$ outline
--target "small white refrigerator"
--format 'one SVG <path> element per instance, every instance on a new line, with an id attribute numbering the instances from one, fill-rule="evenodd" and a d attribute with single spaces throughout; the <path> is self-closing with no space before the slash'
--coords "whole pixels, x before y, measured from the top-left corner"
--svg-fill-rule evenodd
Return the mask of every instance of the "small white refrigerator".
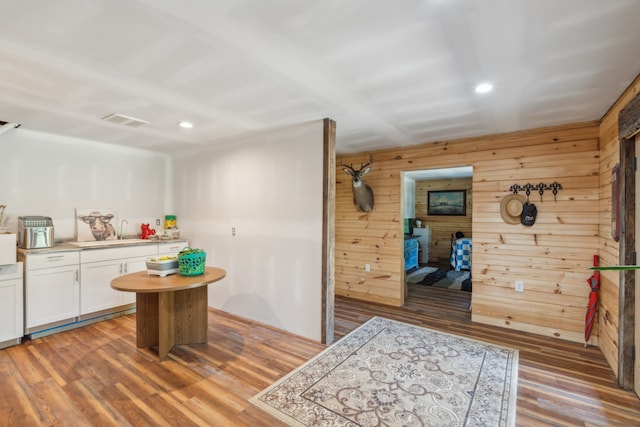
<path id="1" fill-rule="evenodd" d="M 425 226 L 420 228 L 416 227 L 413 228 L 413 235 L 417 236 L 419 244 L 419 264 L 428 264 L 429 260 L 429 250 L 431 234 L 431 227 Z"/>

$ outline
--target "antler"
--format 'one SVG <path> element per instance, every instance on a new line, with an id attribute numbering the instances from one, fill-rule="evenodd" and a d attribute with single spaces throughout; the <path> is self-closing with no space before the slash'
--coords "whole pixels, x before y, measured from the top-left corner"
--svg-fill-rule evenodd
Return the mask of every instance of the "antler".
<path id="1" fill-rule="evenodd" d="M 365 164 L 363 164 L 361 163 L 360 171 L 361 170 L 368 166 L 372 165 L 372 163 L 373 163 L 371 154 L 369 152 L 369 162 Z"/>
<path id="2" fill-rule="evenodd" d="M 355 170 L 352 165 L 353 164 L 348 165 L 343 162 L 342 161 L 341 159 L 340 165 L 343 167 L 345 167 L 349 169 L 353 172 L 355 172 Z"/>
<path id="3" fill-rule="evenodd" d="M 359 170 L 360 171 L 369 166 L 373 164 L 372 157 L 370 153 L 369 154 L 369 162 L 368 162 L 365 164 L 361 163 Z M 356 171 L 353 166 L 353 162 L 349 165 L 345 164 L 341 159 L 340 164 L 340 166 L 345 167 L 349 169 L 353 172 L 355 172 Z"/>

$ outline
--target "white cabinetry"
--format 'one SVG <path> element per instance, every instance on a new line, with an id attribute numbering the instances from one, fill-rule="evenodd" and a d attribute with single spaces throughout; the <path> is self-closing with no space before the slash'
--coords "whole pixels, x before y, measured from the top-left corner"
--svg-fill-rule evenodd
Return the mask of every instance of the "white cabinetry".
<path id="1" fill-rule="evenodd" d="M 4 348 L 12 345 L 19 344 L 24 333 L 23 310 L 23 263 L 14 263 L 7 265 L 0 265 L 0 348 Z"/>
<path id="2" fill-rule="evenodd" d="M 182 241 L 175 241 L 168 243 L 160 243 L 158 246 L 158 256 L 177 256 L 180 251 L 186 247 L 188 247 L 188 243 L 187 239 Z"/>
<path id="3" fill-rule="evenodd" d="M 121 305 L 121 298 L 120 293 L 112 289 L 109 285 L 111 279 L 117 277 L 122 274 L 122 264 L 119 259 L 118 261 L 109 260 L 82 264 L 81 269 L 81 275 L 83 280 L 81 291 L 81 307 L 80 314 L 83 315 Z"/>
<path id="4" fill-rule="evenodd" d="M 135 302 L 135 293 L 128 293 L 117 291 L 111 288 L 110 284 L 113 279 L 121 275 L 146 270 L 146 258 L 157 256 L 158 246 L 150 244 L 137 246 L 104 249 L 86 250 L 81 251 L 81 292 L 80 296 L 81 304 L 80 314 L 84 315 L 118 307 Z"/>
<path id="5" fill-rule="evenodd" d="M 101 248 L 87 248 L 70 250 L 66 248 L 46 250 L 18 250 L 19 260 L 24 262 L 24 335 L 39 336 L 77 327 L 89 321 L 97 321 L 125 313 L 135 305 L 136 294 L 132 292 L 122 292 L 111 289 L 111 281 L 121 275 L 146 270 L 146 259 L 160 255 L 175 255 L 189 244 L 187 240 L 158 243 L 152 242 L 136 245 Z M 1 329 L 5 323 L 5 301 L 12 298 L 11 291 L 0 289 Z"/>
<path id="6" fill-rule="evenodd" d="M 72 320 L 79 315 L 80 292 L 79 287 L 79 251 L 70 251 L 68 252 L 51 252 L 40 254 L 27 254 L 24 259 L 25 265 L 25 334 L 38 330 L 45 329 L 46 325 Z"/>

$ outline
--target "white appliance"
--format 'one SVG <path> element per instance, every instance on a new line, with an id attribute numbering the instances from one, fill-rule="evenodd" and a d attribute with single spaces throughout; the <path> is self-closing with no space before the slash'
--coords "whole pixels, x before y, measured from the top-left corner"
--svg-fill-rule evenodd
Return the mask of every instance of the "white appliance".
<path id="1" fill-rule="evenodd" d="M 431 235 L 431 228 L 427 226 L 421 228 L 413 227 L 413 235 L 418 237 L 419 247 L 420 247 L 419 258 L 419 264 L 427 264 L 429 261 L 429 250 Z"/>

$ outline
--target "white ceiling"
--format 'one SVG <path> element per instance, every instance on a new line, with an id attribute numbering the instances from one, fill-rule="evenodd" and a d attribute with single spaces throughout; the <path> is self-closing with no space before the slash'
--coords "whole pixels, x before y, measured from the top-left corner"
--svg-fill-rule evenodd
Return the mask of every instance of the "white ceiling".
<path id="1" fill-rule="evenodd" d="M 346 153 L 598 119 L 640 72 L 640 0 L 320 0 L 58 0 L 3 1 L 0 18 L 0 120 L 19 123 L 29 129 L 167 152 L 222 142 L 236 135 L 328 117 L 337 121 L 337 152 Z M 149 121 L 147 125 L 135 128 L 99 120 L 112 112 Z M 472 88 L 484 80 L 494 84 L 493 93 L 476 95 Z M 184 118 L 193 121 L 196 127 L 186 131 L 175 124 Z"/>

